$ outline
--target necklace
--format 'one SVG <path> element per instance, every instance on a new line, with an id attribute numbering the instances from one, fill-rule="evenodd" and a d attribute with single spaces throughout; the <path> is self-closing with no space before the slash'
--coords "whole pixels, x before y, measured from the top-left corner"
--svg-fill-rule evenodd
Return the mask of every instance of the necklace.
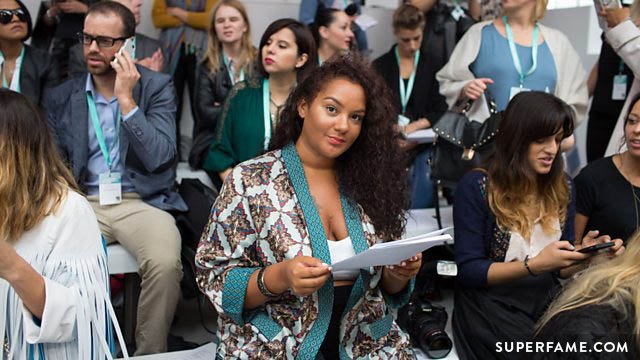
<path id="1" fill-rule="evenodd" d="M 273 112 L 271 113 L 272 121 L 274 125 L 278 123 L 281 111 L 285 105 L 286 101 L 280 105 L 276 104 L 272 97 L 269 98 L 271 104 L 275 107 L 275 113 Z"/>
<path id="2" fill-rule="evenodd" d="M 631 183 L 631 178 L 629 175 L 628 179 L 625 177 L 629 184 L 633 195 L 633 200 L 635 212 L 635 216 L 636 224 L 635 228 L 636 230 L 639 228 L 640 222 L 640 218 L 638 208 L 638 203 L 640 203 L 640 197 L 636 194 L 634 186 L 632 182 Z M 625 168 L 624 163 L 623 154 L 620 155 L 621 168 Z"/>

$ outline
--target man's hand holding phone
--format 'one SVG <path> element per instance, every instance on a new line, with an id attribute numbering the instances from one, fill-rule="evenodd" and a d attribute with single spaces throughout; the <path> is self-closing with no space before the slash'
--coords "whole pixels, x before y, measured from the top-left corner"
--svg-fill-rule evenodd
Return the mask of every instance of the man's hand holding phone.
<path id="1" fill-rule="evenodd" d="M 131 53 L 131 46 L 127 44 L 132 39 L 127 39 L 121 50 L 117 52 L 114 59 L 111 63 L 112 68 L 116 71 L 116 77 L 114 89 L 114 94 L 118 101 L 122 115 L 125 116 L 137 106 L 133 98 L 133 89 L 140 78 L 140 75 L 135 66 Z"/>

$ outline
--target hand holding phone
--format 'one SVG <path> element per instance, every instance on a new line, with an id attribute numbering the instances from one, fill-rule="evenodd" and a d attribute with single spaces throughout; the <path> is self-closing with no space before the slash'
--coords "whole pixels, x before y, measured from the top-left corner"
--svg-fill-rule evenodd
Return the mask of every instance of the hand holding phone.
<path id="1" fill-rule="evenodd" d="M 580 249 L 578 252 L 583 253 L 594 253 L 599 251 L 605 249 L 615 246 L 615 242 L 611 241 L 612 242 L 606 242 L 597 244 Z"/>

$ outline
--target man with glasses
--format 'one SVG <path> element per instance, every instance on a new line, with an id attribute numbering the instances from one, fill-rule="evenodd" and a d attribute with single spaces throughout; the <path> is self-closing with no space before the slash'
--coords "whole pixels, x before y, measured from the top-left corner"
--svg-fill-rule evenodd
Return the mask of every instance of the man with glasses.
<path id="1" fill-rule="evenodd" d="M 88 72 L 87 76 L 71 79 L 50 91 L 45 98 L 45 106 L 51 126 L 62 154 L 70 162 L 75 179 L 86 194 L 97 216 L 103 234 L 108 243 L 119 242 L 136 258 L 142 280 L 137 318 L 136 341 L 136 355 L 163 352 L 167 351 L 167 337 L 180 293 L 179 282 L 182 276 L 180 258 L 180 236 L 173 218 L 167 211 L 184 211 L 187 207 L 178 194 L 172 191 L 177 157 L 175 133 L 175 102 L 173 85 L 169 76 L 149 70 L 135 63 L 127 52 L 117 53 L 126 40 L 134 36 L 135 20 L 131 11 L 119 3 L 107 1 L 92 5 L 88 10 L 81 39 Z"/>
<path id="2" fill-rule="evenodd" d="M 146 67 L 154 71 L 168 73 L 164 55 L 162 51 L 162 45 L 159 41 L 136 32 L 135 35 L 135 63 Z M 87 72 L 86 64 L 83 57 L 83 44 L 79 43 L 71 47 L 70 51 L 69 66 L 69 76 L 73 76 Z M 137 27 L 140 23 L 140 11 L 142 4 L 142 0 L 112 0 L 122 4 L 132 11 L 135 17 Z"/>

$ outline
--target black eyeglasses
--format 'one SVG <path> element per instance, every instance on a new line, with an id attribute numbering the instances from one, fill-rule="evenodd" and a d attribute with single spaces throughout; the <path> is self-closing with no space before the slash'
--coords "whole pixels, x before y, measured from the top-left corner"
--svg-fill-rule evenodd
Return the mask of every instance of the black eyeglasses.
<path id="1" fill-rule="evenodd" d="M 12 20 L 14 15 L 22 22 L 26 22 L 27 20 L 27 14 L 24 9 L 18 8 L 20 9 L 12 9 L 14 10 L 6 9 L 0 9 L 0 24 L 4 25 L 9 24 Z"/>
<path id="2" fill-rule="evenodd" d="M 91 45 L 95 40 L 99 48 L 109 48 L 113 46 L 118 41 L 122 41 L 127 39 L 127 37 L 114 38 L 105 36 L 94 36 L 84 33 L 78 33 L 77 35 L 79 40 L 83 45 L 87 46 Z"/>

